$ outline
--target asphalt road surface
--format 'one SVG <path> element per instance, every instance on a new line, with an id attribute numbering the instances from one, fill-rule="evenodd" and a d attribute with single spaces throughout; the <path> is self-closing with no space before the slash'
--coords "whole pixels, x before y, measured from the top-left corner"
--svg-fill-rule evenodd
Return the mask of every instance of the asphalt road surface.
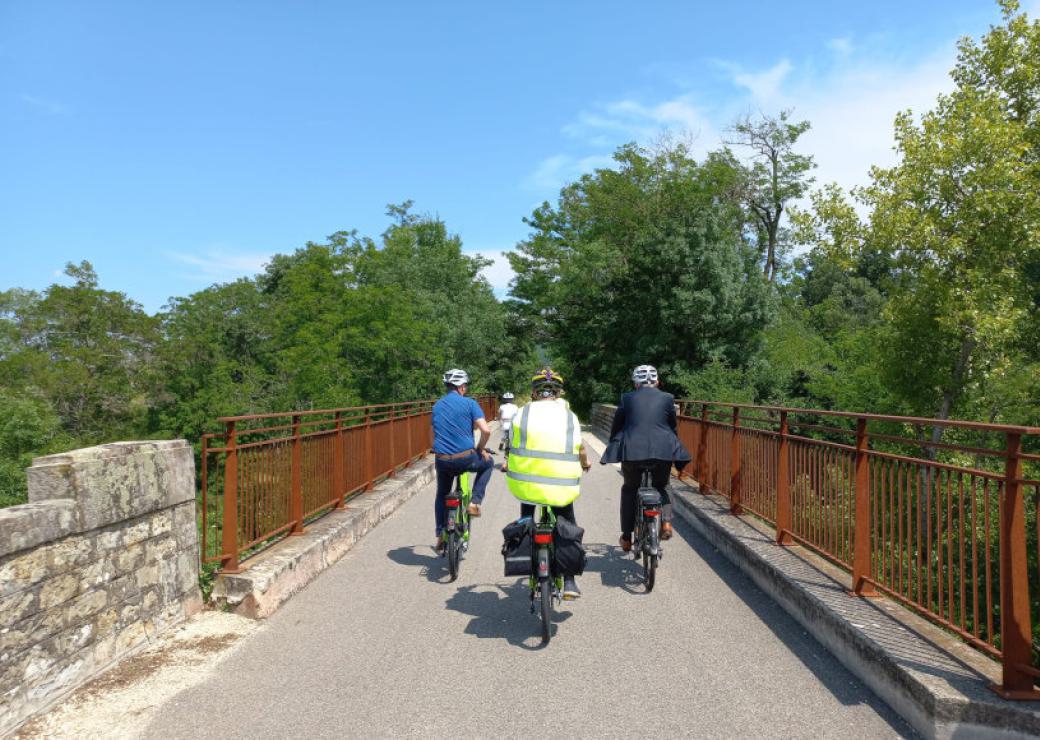
<path id="1" fill-rule="evenodd" d="M 596 464 L 584 480 L 576 511 L 589 553 L 588 568 L 579 581 L 584 596 L 559 608 L 551 644 L 541 645 L 538 617 L 530 612 L 525 580 L 502 576 L 501 528 L 520 513 L 501 473 L 495 472 L 457 582 L 448 583 L 446 561 L 434 555 L 433 487 L 421 492 L 355 546 L 351 552 L 283 606 L 205 682 L 183 692 L 163 706 L 145 735 L 164 738 L 377 737 L 613 737 L 686 736 L 697 737 L 874 738 L 912 735 L 910 728 L 753 584 L 680 520 L 666 548 L 654 592 L 645 594 L 636 563 L 617 548 L 620 470 Z"/>

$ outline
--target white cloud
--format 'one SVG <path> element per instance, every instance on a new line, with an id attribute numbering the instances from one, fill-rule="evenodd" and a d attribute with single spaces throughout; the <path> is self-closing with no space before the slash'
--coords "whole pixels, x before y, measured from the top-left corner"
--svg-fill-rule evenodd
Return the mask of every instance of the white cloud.
<path id="1" fill-rule="evenodd" d="M 479 250 L 468 253 L 479 255 L 488 259 L 493 260 L 493 264 L 483 269 L 480 274 L 489 282 L 497 297 L 502 298 L 507 295 L 510 282 L 515 275 L 506 257 L 507 250 L 499 249 L 497 250 Z"/>
<path id="2" fill-rule="evenodd" d="M 225 247 L 206 248 L 198 253 L 167 252 L 165 256 L 193 269 L 182 277 L 200 283 L 219 283 L 232 281 L 241 277 L 252 276 L 262 271 L 271 258 L 271 254 L 249 253 L 240 253 Z"/>
<path id="3" fill-rule="evenodd" d="M 867 184 L 871 165 L 889 166 L 895 162 L 893 124 L 896 113 L 909 108 L 919 114 L 933 107 L 938 94 L 953 88 L 948 73 L 956 59 L 955 38 L 935 50 L 912 58 L 897 58 L 890 51 L 852 44 L 849 38 L 836 38 L 826 44 L 831 53 L 795 63 L 785 57 L 762 70 L 749 70 L 731 62 L 716 61 L 717 68 L 724 70 L 734 91 L 729 95 L 714 95 L 710 101 L 687 91 L 655 101 L 638 101 L 628 97 L 582 111 L 562 131 L 587 146 L 609 150 L 630 139 L 650 145 L 665 132 L 695 135 L 693 152 L 696 157 L 721 146 L 726 132 L 736 119 L 751 110 L 774 114 L 783 109 L 793 108 L 795 120 L 808 119 L 813 126 L 799 143 L 799 149 L 814 156 L 819 167 L 814 172 L 818 186 L 834 180 L 846 188 Z M 528 181 L 538 188 L 556 187 L 592 169 L 589 160 L 606 160 L 606 154 L 579 158 L 564 153 L 543 160 Z"/>
<path id="4" fill-rule="evenodd" d="M 733 67 L 732 81 L 736 85 L 747 90 L 751 96 L 759 105 L 772 106 L 779 95 L 781 87 L 793 69 L 791 62 L 786 59 L 782 59 L 770 68 L 759 72 L 749 72 Z"/>
<path id="5" fill-rule="evenodd" d="M 840 37 L 832 39 L 827 42 L 827 47 L 838 56 L 848 56 L 853 52 L 854 47 L 850 38 L 848 37 Z"/>
<path id="6" fill-rule="evenodd" d="M 36 110 L 51 115 L 64 115 L 69 112 L 66 106 L 58 102 L 27 94 L 23 94 L 19 96 L 21 101 Z"/>
<path id="7" fill-rule="evenodd" d="M 685 94 L 672 99 L 648 105 L 632 99 L 624 99 L 598 106 L 592 111 L 584 111 L 579 114 L 577 120 L 562 127 L 565 134 L 586 144 L 598 147 L 613 147 L 628 141 L 649 143 L 668 131 L 688 133 L 699 141 L 716 139 L 715 128 L 707 114 L 695 104 L 693 95 Z"/>
<path id="8" fill-rule="evenodd" d="M 578 157 L 565 154 L 558 154 L 543 159 L 527 179 L 526 184 L 528 188 L 540 191 L 557 191 L 566 183 L 574 180 L 582 174 L 596 169 L 609 167 L 613 161 L 611 156 L 606 154 Z"/>

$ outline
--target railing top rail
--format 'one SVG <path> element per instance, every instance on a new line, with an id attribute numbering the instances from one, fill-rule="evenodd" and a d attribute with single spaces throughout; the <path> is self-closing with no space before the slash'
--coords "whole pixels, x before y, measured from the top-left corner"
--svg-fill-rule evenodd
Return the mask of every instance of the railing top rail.
<path id="1" fill-rule="evenodd" d="M 303 410 L 232 416 L 217 417 L 217 421 L 223 423 L 234 421 L 243 421 L 301 416 L 327 415 L 336 413 L 365 411 L 372 412 L 377 412 L 390 410 L 404 406 L 420 406 L 428 403 L 432 404 L 436 399 L 419 401 L 403 402 L 388 404 L 377 404 L 365 406 L 344 407 L 325 409 Z"/>
<path id="2" fill-rule="evenodd" d="M 327 415 L 346 412 L 366 412 L 379 413 L 403 407 L 421 407 L 425 405 L 431 405 L 438 400 L 434 399 L 422 399 L 410 401 L 324 409 L 300 410 L 231 416 L 218 417 L 216 421 L 221 423 L 302 416 Z M 495 397 L 490 394 L 472 394 L 471 397 L 477 400 Z"/>
<path id="3" fill-rule="evenodd" d="M 776 406 L 767 406 L 751 404 L 707 401 L 691 399 L 677 399 L 677 403 L 730 408 L 742 408 L 780 413 L 785 412 L 790 414 L 828 416 L 837 418 L 864 419 L 871 421 L 890 422 L 922 426 L 937 426 L 1029 435 L 1040 435 L 1040 427 L 1035 427 L 957 420 L 939 420 L 930 418 L 851 412 Z"/>

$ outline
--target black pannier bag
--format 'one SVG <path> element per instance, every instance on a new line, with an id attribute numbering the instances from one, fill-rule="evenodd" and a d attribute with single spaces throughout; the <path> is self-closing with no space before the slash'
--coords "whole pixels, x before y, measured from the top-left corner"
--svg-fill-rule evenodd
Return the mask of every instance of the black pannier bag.
<path id="1" fill-rule="evenodd" d="M 584 529 L 560 516 L 556 521 L 553 537 L 554 541 L 555 569 L 556 574 L 570 577 L 581 575 L 585 569 L 586 555 L 582 543 Z"/>
<path id="2" fill-rule="evenodd" d="M 504 576 L 525 576 L 531 574 L 532 547 L 531 524 L 530 518 L 525 518 L 520 520 L 512 522 L 503 528 L 504 541 L 501 552 L 504 558 Z"/>

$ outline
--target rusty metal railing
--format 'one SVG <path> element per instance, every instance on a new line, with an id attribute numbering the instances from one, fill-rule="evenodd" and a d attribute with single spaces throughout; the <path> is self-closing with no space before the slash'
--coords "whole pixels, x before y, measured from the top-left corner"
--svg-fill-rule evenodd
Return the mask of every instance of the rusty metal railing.
<path id="1" fill-rule="evenodd" d="M 993 688 L 1005 698 L 1040 699 L 1038 645 L 1040 614 L 1040 429 L 983 423 L 682 400 L 678 432 L 694 458 L 689 473 L 705 491 L 727 496 L 732 513 L 749 512 L 775 526 L 777 544 L 799 543 L 851 571 L 851 593 L 861 596 L 884 594 L 912 608 L 1003 663 L 1002 684 Z M 936 440 L 930 432 L 941 427 L 945 439 Z"/>
<path id="2" fill-rule="evenodd" d="M 348 499 L 369 489 L 427 454 L 432 446 L 431 412 L 434 400 L 368 406 L 218 418 L 224 432 L 204 434 L 201 440 L 201 541 L 203 562 L 220 562 L 223 573 L 239 572 L 241 562 L 284 536 L 302 534 L 309 522 L 333 510 L 343 508 Z M 497 413 L 497 399 L 491 395 L 476 397 L 489 420 Z"/>

